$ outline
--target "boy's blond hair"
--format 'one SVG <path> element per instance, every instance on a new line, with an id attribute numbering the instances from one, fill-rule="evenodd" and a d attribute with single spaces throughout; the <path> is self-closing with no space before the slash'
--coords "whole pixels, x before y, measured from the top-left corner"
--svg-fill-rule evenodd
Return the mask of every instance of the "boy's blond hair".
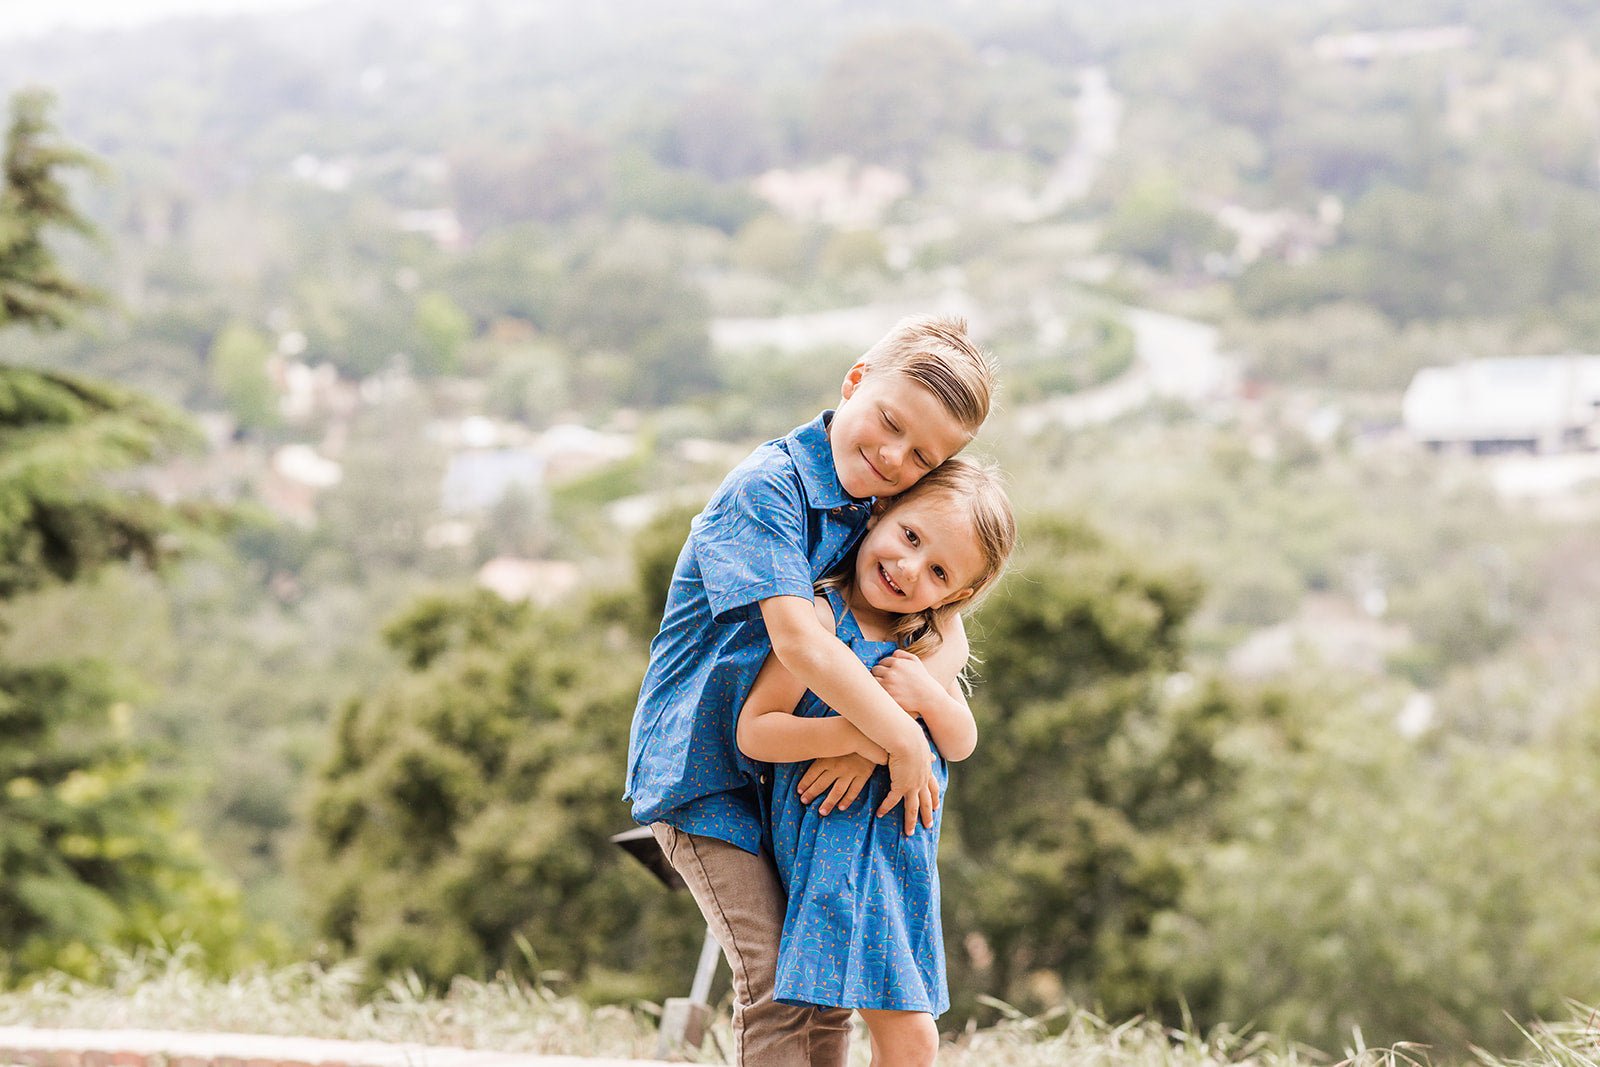
<path id="1" fill-rule="evenodd" d="M 992 359 L 967 338 L 967 324 L 964 318 L 927 315 L 904 318 L 861 357 L 869 371 L 893 371 L 909 377 L 931 391 L 949 413 L 974 435 L 988 416 L 996 385 L 996 367 Z"/>

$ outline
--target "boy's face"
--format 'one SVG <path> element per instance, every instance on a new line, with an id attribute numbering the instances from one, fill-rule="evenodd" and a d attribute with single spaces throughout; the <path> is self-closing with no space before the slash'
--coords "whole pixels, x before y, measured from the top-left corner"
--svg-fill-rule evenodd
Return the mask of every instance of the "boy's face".
<path id="1" fill-rule="evenodd" d="M 835 468 L 845 491 L 855 497 L 889 497 L 903 492 L 968 443 L 971 434 L 926 387 L 899 373 L 872 371 L 859 362 L 848 372 L 841 389 L 841 402 L 830 424 L 829 437 Z"/>

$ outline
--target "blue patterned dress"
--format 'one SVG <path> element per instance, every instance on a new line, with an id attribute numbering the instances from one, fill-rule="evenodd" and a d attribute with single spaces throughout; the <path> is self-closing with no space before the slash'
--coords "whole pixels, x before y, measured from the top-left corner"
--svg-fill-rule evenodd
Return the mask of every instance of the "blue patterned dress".
<path id="1" fill-rule="evenodd" d="M 903 812 L 899 807 L 882 819 L 874 815 L 891 787 L 887 768 L 878 768 L 850 808 L 817 815 L 822 798 L 803 805 L 796 788 L 809 763 L 775 764 L 769 815 L 773 855 L 789 898 L 779 950 L 775 999 L 786 1003 L 834 1007 L 922 1011 L 938 1016 L 949 1008 L 936 859 L 942 803 L 930 831 L 919 824 L 911 837 L 904 835 Z M 894 651 L 895 643 L 866 639 L 836 589 L 826 591 L 835 616 L 837 634 L 869 668 Z M 836 715 L 808 691 L 794 713 L 808 718 Z M 933 768 L 942 794 L 947 781 L 947 762 L 940 757 Z"/>

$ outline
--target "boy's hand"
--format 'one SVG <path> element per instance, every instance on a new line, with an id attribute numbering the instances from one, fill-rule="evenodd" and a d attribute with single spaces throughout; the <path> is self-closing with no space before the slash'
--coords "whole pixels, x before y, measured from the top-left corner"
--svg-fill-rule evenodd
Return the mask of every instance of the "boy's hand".
<path id="1" fill-rule="evenodd" d="M 818 814 L 826 816 L 836 807 L 842 810 L 848 809 L 872 775 L 877 765 L 858 754 L 814 759 L 797 786 L 802 802 L 808 804 L 818 796 L 827 793 L 826 798 L 818 810 Z"/>
<path id="2" fill-rule="evenodd" d="M 922 709 L 943 698 L 945 693 L 929 672 L 921 658 L 903 649 L 898 649 L 872 668 L 872 672 L 889 696 L 913 717 L 920 717 Z"/>
<path id="3" fill-rule="evenodd" d="M 932 773 L 932 767 L 935 756 L 931 750 L 923 748 L 920 759 L 915 757 L 907 760 L 890 753 L 891 790 L 875 814 L 879 817 L 886 815 L 903 801 L 905 834 L 911 836 L 919 819 L 925 828 L 931 828 L 934 812 L 939 805 L 938 784 Z"/>

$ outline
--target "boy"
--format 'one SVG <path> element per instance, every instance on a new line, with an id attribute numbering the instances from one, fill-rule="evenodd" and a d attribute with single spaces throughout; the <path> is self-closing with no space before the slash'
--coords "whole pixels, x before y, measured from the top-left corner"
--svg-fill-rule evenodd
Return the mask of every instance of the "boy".
<path id="1" fill-rule="evenodd" d="M 820 624 L 813 606 L 813 583 L 835 567 L 862 536 L 873 498 L 901 493 L 971 440 L 987 415 L 995 378 L 993 364 L 969 342 L 963 320 L 917 317 L 902 321 L 849 369 L 838 408 L 757 449 L 729 475 L 696 519 L 679 558 L 632 725 L 627 790 L 636 820 L 650 825 L 668 859 L 684 878 L 730 962 L 734 984 L 733 1030 L 736 1062 L 771 1067 L 846 1063 L 849 1013 L 781 1005 L 771 999 L 785 900 L 773 861 L 762 851 L 764 767 L 741 756 L 734 741 L 738 712 L 769 649 L 801 683 L 882 748 L 814 763 L 806 781 L 807 798 L 828 789 L 822 811 L 852 798 L 885 751 L 893 785 L 879 815 L 902 803 L 907 835 L 919 819 L 928 824 L 936 801 L 926 739 L 918 723 L 899 708 L 846 645 Z"/>

